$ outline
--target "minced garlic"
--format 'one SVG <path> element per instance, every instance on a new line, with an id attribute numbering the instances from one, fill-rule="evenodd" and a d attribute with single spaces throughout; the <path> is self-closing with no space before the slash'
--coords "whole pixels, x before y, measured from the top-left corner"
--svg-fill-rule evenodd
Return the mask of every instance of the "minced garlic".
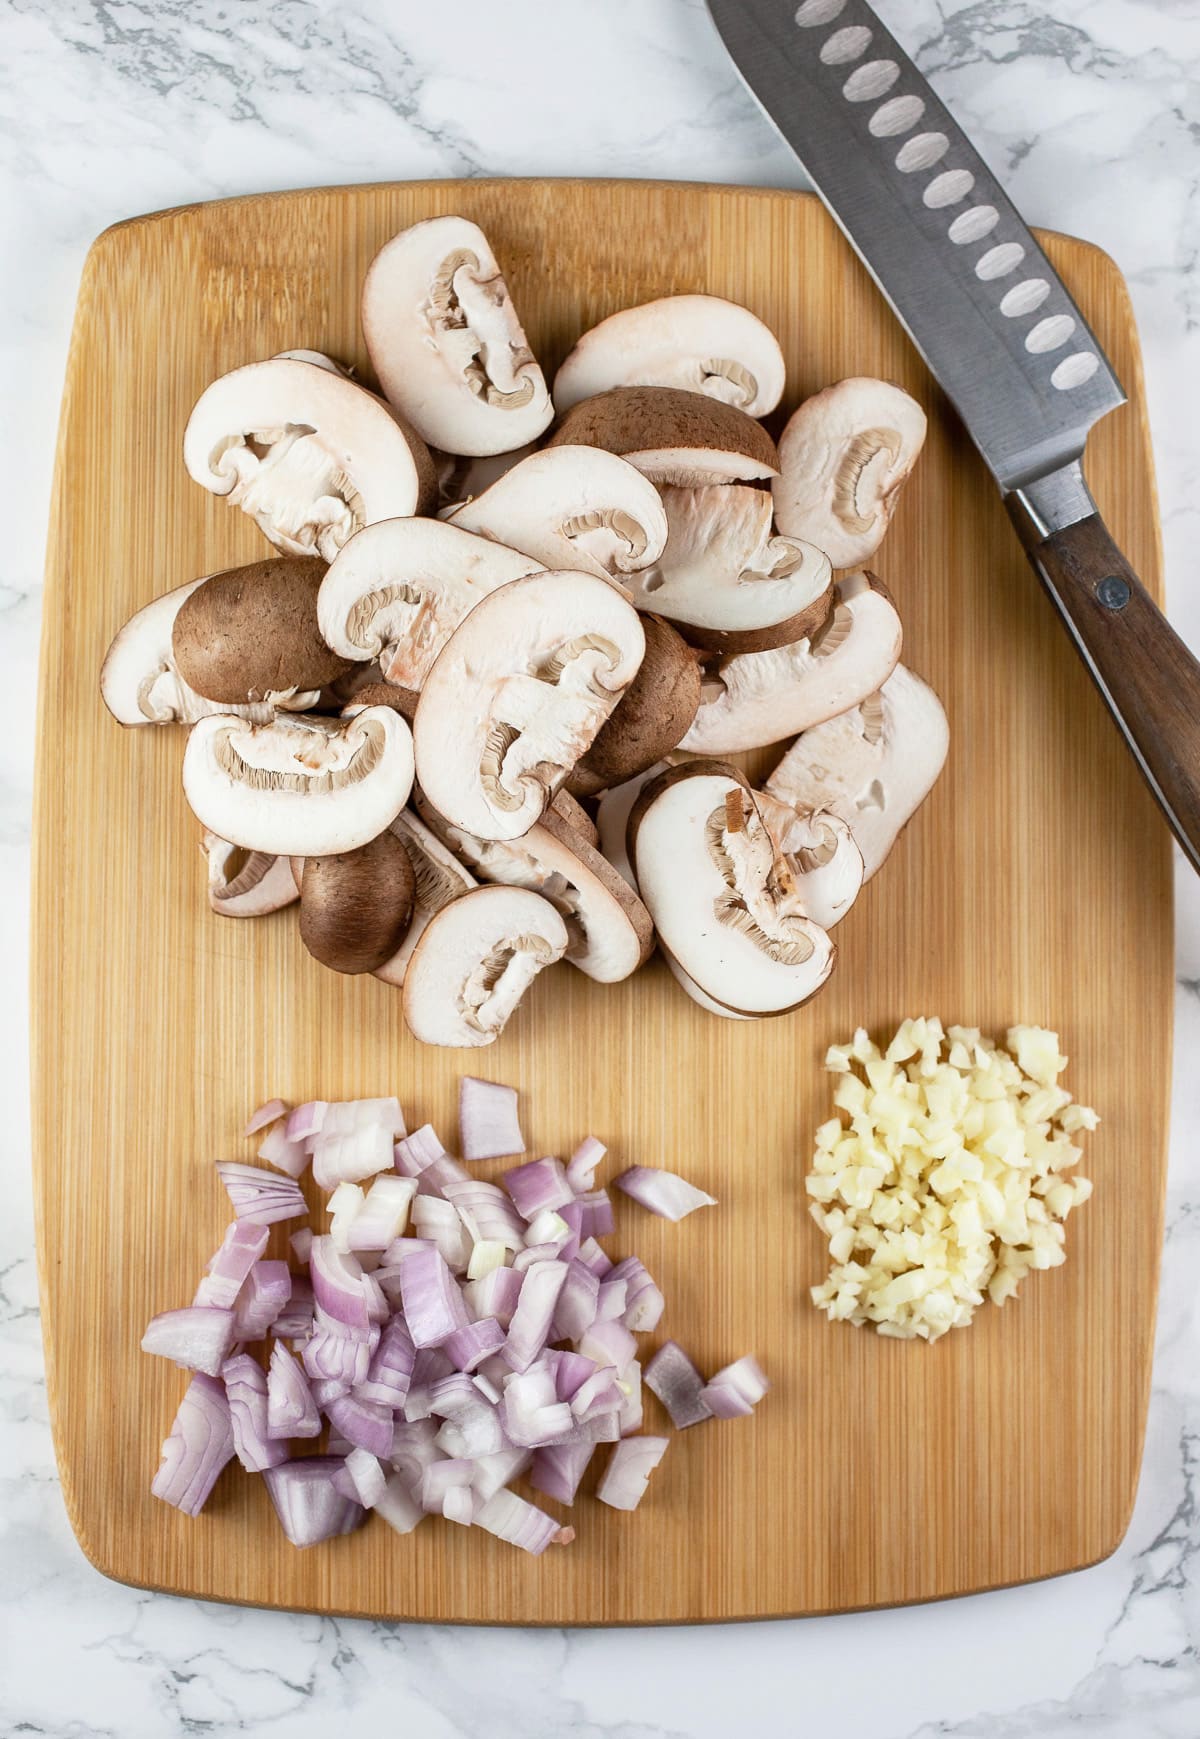
<path id="1" fill-rule="evenodd" d="M 904 1021 L 883 1054 L 860 1028 L 848 1045 L 830 1047 L 825 1066 L 839 1078 L 834 1098 L 847 1122 L 835 1117 L 818 1127 L 811 1171 L 806 1181 L 813 1218 L 829 1240 L 830 1274 L 810 1295 L 831 1319 L 873 1325 L 881 1335 L 934 1340 L 952 1328 L 966 1326 L 984 1300 L 1003 1305 L 1030 1270 L 1059 1266 L 1065 1259 L 1064 1219 L 1092 1193 L 1090 1181 L 1068 1175 L 1083 1153 L 1071 1137 L 1097 1126 L 1096 1112 L 1076 1104 L 1057 1081 L 1066 1064 L 1056 1033 L 1026 1025 L 1009 1028 L 1003 1050 L 975 1030 L 919 1018 Z"/>

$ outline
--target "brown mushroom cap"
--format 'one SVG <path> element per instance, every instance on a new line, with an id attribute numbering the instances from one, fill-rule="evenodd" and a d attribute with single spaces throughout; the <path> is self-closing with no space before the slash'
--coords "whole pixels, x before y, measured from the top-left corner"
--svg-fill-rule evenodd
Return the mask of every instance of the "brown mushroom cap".
<path id="1" fill-rule="evenodd" d="M 410 722 L 414 719 L 419 696 L 416 692 L 395 684 L 380 681 L 376 681 L 362 686 L 341 709 L 341 715 L 345 718 L 371 706 L 387 706 L 398 712 Z"/>
<path id="2" fill-rule="evenodd" d="M 692 725 L 700 705 L 702 680 L 701 658 L 666 621 L 648 613 L 642 617 L 646 648 L 642 665 L 585 756 L 577 763 L 568 781 L 574 795 L 588 797 L 633 777 L 675 749 Z"/>
<path id="3" fill-rule="evenodd" d="M 349 669 L 349 662 L 329 650 L 318 629 L 316 598 L 327 566 L 315 558 L 285 557 L 263 560 L 212 575 L 186 597 L 175 619 L 172 637 L 173 659 L 185 682 L 204 698 L 227 705 L 261 701 L 271 694 L 318 690 Z"/>
<path id="4" fill-rule="evenodd" d="M 305 859 L 302 879 L 299 918 L 301 938 L 311 955 L 333 970 L 350 974 L 371 972 L 395 955 L 411 923 L 416 882 L 410 858 L 401 841 L 389 830 L 352 852 Z"/>
<path id="5" fill-rule="evenodd" d="M 685 485 L 734 480 L 750 481 L 773 477 L 779 472 L 779 456 L 774 442 L 760 423 L 737 408 L 699 393 L 664 387 L 619 387 L 577 403 L 569 409 L 547 444 L 551 447 L 566 444 L 600 447 L 627 459 L 655 482 Z"/>

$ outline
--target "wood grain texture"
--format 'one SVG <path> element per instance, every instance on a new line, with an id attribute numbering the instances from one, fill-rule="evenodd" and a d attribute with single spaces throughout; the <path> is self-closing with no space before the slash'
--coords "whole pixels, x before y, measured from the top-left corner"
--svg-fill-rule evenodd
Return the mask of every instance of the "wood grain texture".
<path id="1" fill-rule="evenodd" d="M 700 1620 L 818 1612 L 912 1601 L 1051 1575 L 1099 1559 L 1117 1545 L 1133 1502 L 1147 1399 L 1162 1208 L 1170 1047 L 1171 903 L 1167 833 L 1032 574 L 982 466 L 869 280 L 816 200 L 795 194 L 657 184 L 476 181 L 299 192 L 164 213 L 101 236 L 86 265 L 64 401 L 47 577 L 36 827 L 34 953 L 36 1172 L 46 1341 L 58 1458 L 72 1523 L 91 1562 L 121 1581 L 212 1598 L 395 1618 L 560 1624 Z M 933 796 L 839 933 L 841 964 L 823 995 L 793 1016 L 756 1024 L 722 1022 L 695 1009 L 656 961 L 631 984 L 605 989 L 562 967 L 541 979 L 509 1031 L 487 1054 L 420 1050 L 404 1032 L 397 995 L 376 981 L 335 977 L 303 954 L 292 913 L 257 922 L 221 921 L 207 911 L 197 828 L 180 794 L 180 731 L 121 731 L 101 708 L 96 675 L 110 636 L 137 606 L 184 579 L 264 553 L 254 525 L 186 479 L 180 440 L 194 398 L 217 373 L 288 346 L 324 348 L 364 369 L 357 290 L 376 247 L 407 222 L 460 210 L 487 229 L 548 372 L 586 326 L 621 306 L 665 292 L 708 291 L 745 301 L 781 335 L 789 365 L 788 402 L 851 372 L 900 381 L 930 412 L 930 441 L 876 564 L 905 618 L 906 658 L 943 696 L 953 728 L 949 765 Z M 150 1498 L 149 1481 L 183 1386 L 180 1372 L 137 1351 L 147 1317 L 186 1300 L 229 1215 L 211 1162 L 249 1154 L 236 1135 L 246 1109 L 266 1098 L 388 1093 L 447 1131 L 464 1068 L 519 1086 L 531 1151 L 560 1152 L 591 1131 L 624 1163 L 676 1166 L 722 1201 L 677 1227 L 621 1203 L 614 1247 L 639 1251 L 671 1301 L 663 1326 L 707 1368 L 754 1350 L 774 1383 L 756 1418 L 679 1434 L 636 1515 L 579 1502 L 576 1545 L 533 1561 L 476 1532 L 434 1523 L 401 1540 L 383 1526 L 298 1554 L 277 1529 L 261 1480 L 228 1472 L 202 1518 L 192 1522 Z M 1097 1193 L 1070 1224 L 1067 1267 L 1029 1280 L 1019 1301 L 928 1348 L 827 1324 L 806 1302 L 824 1253 L 801 1192 L 812 1132 L 831 1104 L 822 1053 L 861 1022 L 880 1035 L 918 1012 L 1001 1032 L 1014 1020 L 1050 1023 L 1064 1034 L 1071 1088 L 1104 1115 L 1085 1162 Z M 1088 474 L 1111 529 L 1152 592 L 1161 596 L 1160 560 L 1137 344 L 1126 292 L 1113 263 L 1083 243 L 1043 238 L 1132 396 L 1093 436 Z"/>

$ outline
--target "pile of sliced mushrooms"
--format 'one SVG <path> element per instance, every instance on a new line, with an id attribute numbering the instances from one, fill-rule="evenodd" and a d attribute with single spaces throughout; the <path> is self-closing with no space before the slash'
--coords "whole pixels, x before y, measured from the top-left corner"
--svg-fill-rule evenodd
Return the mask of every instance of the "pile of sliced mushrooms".
<path id="1" fill-rule="evenodd" d="M 486 236 L 468 219 L 446 215 L 405 229 L 378 253 L 363 284 L 362 323 L 381 397 L 324 354 L 299 349 L 235 369 L 204 390 L 186 425 L 184 463 L 198 484 L 251 516 L 279 554 L 182 585 L 144 607 L 117 633 L 102 670 L 103 700 L 122 725 L 187 724 L 182 784 L 204 834 L 210 906 L 223 917 L 257 917 L 297 903 L 302 942 L 327 967 L 400 986 L 410 1030 L 423 1043 L 467 1047 L 493 1042 L 538 973 L 562 959 L 602 984 L 627 979 L 657 946 L 684 991 L 715 1015 L 750 1019 L 799 1007 L 829 978 L 837 951 L 831 935 L 938 777 L 949 737 L 935 694 L 900 662 L 902 628 L 891 596 L 867 568 L 925 439 L 925 414 L 903 390 L 877 379 L 845 379 L 802 401 L 775 442 L 764 425 L 786 389 L 780 343 L 751 311 L 711 295 L 671 295 L 612 315 L 581 337 L 547 389 Z M 760 791 L 726 756 L 793 739 Z"/>

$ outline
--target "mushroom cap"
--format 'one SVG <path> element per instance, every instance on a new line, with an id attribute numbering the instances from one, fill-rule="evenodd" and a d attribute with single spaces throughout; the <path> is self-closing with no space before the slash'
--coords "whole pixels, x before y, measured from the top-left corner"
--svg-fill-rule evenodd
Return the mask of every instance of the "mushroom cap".
<path id="1" fill-rule="evenodd" d="M 661 943 L 699 988 L 726 1007 L 750 1014 L 782 1013 L 798 1006 L 818 990 L 832 971 L 836 950 L 826 932 L 804 913 L 791 873 L 763 821 L 747 782 L 735 768 L 717 761 L 697 761 L 670 768 L 642 790 L 628 821 L 628 847 L 641 895 L 653 918 Z"/>
<path id="2" fill-rule="evenodd" d="M 839 579 L 833 592 L 833 607 L 821 629 L 811 637 L 766 651 L 728 656 L 705 678 L 699 710 L 680 747 L 698 754 L 726 754 L 760 746 L 794 735 L 848 710 L 883 685 L 898 662 L 902 641 L 901 621 L 887 593 L 871 575 L 859 572 Z"/>
<path id="3" fill-rule="evenodd" d="M 363 525 L 423 511 L 436 499 L 436 474 L 427 447 L 395 410 L 361 386 L 335 372 L 295 358 L 277 358 L 237 368 L 209 385 L 194 406 L 184 437 L 184 462 L 194 481 L 249 513 L 272 544 L 292 555 L 319 555 L 329 562 Z"/>
<path id="4" fill-rule="evenodd" d="M 690 727 L 700 703 L 702 676 L 699 655 L 666 623 L 654 615 L 642 615 L 646 651 L 640 669 L 584 756 L 577 762 L 568 780 L 576 795 L 589 796 L 630 779 L 675 749 Z"/>
<path id="5" fill-rule="evenodd" d="M 410 517 L 384 520 L 359 532 L 336 557 L 322 583 L 316 606 L 320 630 L 329 647 L 348 660 L 379 660 L 385 680 L 407 689 L 419 691 L 432 664 L 462 619 L 482 598 L 498 588 L 539 569 L 536 559 L 438 520 Z"/>
<path id="6" fill-rule="evenodd" d="M 299 897 L 289 859 L 259 852 L 248 852 L 206 830 L 202 845 L 208 868 L 208 899 L 213 911 L 224 917 L 245 918 L 264 916 L 291 904 Z"/>
<path id="7" fill-rule="evenodd" d="M 554 407 L 560 416 L 577 402 L 619 386 L 645 385 L 678 388 L 700 393 L 730 404 L 753 417 L 764 417 L 779 404 L 785 385 L 785 363 L 778 339 L 759 318 L 737 303 L 704 294 L 684 294 L 660 298 L 614 313 L 582 336 L 559 369 L 553 384 Z"/>
<path id="8" fill-rule="evenodd" d="M 563 918 L 570 936 L 565 959 L 599 983 L 614 983 L 633 975 L 653 949 L 653 928 L 648 912 L 632 890 L 602 855 L 551 810 L 520 839 L 512 841 L 486 841 L 446 823 L 418 795 L 417 802 L 426 821 L 479 879 L 487 883 L 531 889 L 549 900 Z"/>
<path id="9" fill-rule="evenodd" d="M 779 442 L 779 474 L 772 486 L 777 527 L 786 535 L 804 539 L 824 550 L 835 568 L 855 568 L 873 556 L 886 531 L 901 488 L 916 461 L 926 436 L 927 420 L 922 408 L 903 390 L 885 381 L 855 377 L 838 382 L 804 401 L 787 423 Z"/>
<path id="10" fill-rule="evenodd" d="M 186 798 L 203 826 L 245 849 L 298 857 L 319 856 L 349 851 L 370 841 L 388 827 L 407 801 L 413 778 L 412 734 L 403 718 L 390 708 L 374 707 L 345 720 L 280 715 L 270 724 L 253 726 L 228 713 L 200 719 L 190 733 L 183 760 L 183 782 Z"/>
<path id="11" fill-rule="evenodd" d="M 446 905 L 478 885 L 468 870 L 436 836 L 410 809 L 405 809 L 392 824 L 392 831 L 407 852 L 414 874 L 414 903 L 410 925 L 396 952 L 375 970 L 376 977 L 397 987 L 402 985 L 413 950 L 432 917 Z"/>
<path id="12" fill-rule="evenodd" d="M 772 534 L 772 497 L 764 490 L 729 484 L 712 484 L 694 488 L 666 487 L 662 493 L 668 527 L 666 548 L 659 560 L 628 580 L 636 607 L 654 611 L 677 623 L 688 638 L 710 650 L 752 652 L 795 641 L 820 624 L 828 612 L 833 577 L 827 556 L 814 545 Z"/>
<path id="13" fill-rule="evenodd" d="M 864 861 L 865 879 L 870 879 L 886 859 L 900 832 L 935 784 L 950 745 L 946 716 L 934 691 L 903 665 L 897 665 L 882 687 L 851 710 L 805 731 L 786 753 L 766 783 L 766 794 L 798 812 L 829 811 L 849 824 Z"/>
<path id="14" fill-rule="evenodd" d="M 278 556 L 215 574 L 190 591 L 176 614 L 172 634 L 173 661 L 185 681 L 205 699 L 226 704 L 245 704 L 322 688 L 347 670 L 349 661 L 330 650 L 319 630 L 316 599 L 326 570 L 324 563 L 308 558 Z"/>
<path id="15" fill-rule="evenodd" d="M 662 500 L 653 483 L 631 464 L 598 446 L 552 445 L 522 460 L 481 494 L 447 514 L 449 523 L 525 552 L 547 568 L 591 572 L 601 576 L 630 574 L 661 558 L 667 539 L 667 520 Z"/>
<path id="16" fill-rule="evenodd" d="M 391 239 L 372 261 L 363 285 L 361 316 L 368 352 L 385 396 L 402 410 L 425 440 L 448 454 L 479 457 L 508 451 L 536 440 L 553 419 L 553 408 L 542 372 L 532 354 L 495 256 L 481 228 L 461 216 L 444 216 L 417 223 Z"/>
<path id="17" fill-rule="evenodd" d="M 304 945 L 313 957 L 331 969 L 348 975 L 374 971 L 394 956 L 411 924 L 416 880 L 407 850 L 389 829 L 365 844 L 347 852 L 306 857 L 301 878 L 299 928 Z"/>
<path id="18" fill-rule="evenodd" d="M 694 486 L 709 483 L 761 480 L 778 475 L 779 457 L 775 444 L 762 426 L 740 410 L 705 395 L 672 387 L 617 387 L 571 406 L 547 444 L 549 448 L 569 444 L 599 447 L 623 457 L 655 483 Z"/>
<path id="19" fill-rule="evenodd" d="M 543 896 L 524 888 L 489 886 L 477 888 L 450 902 L 431 918 L 410 957 L 404 980 L 404 1016 L 414 1036 L 422 1043 L 455 1047 L 478 1047 L 494 1042 L 536 975 L 565 954 L 569 939 L 562 917 Z"/>
<path id="20" fill-rule="evenodd" d="M 434 807 L 448 822 L 484 839 L 516 839 L 538 820 L 554 792 L 588 747 L 637 672 L 646 642 L 639 617 L 616 584 L 583 573 L 550 571 L 518 579 L 485 597 L 456 629 L 424 681 L 413 727 L 419 784 Z"/>
<path id="21" fill-rule="evenodd" d="M 807 914 L 826 930 L 831 930 L 846 916 L 856 900 L 865 879 L 865 864 L 848 823 L 829 811 L 805 812 L 781 804 L 766 791 L 755 794 L 758 807 L 773 838 L 793 869 L 801 902 Z"/>

